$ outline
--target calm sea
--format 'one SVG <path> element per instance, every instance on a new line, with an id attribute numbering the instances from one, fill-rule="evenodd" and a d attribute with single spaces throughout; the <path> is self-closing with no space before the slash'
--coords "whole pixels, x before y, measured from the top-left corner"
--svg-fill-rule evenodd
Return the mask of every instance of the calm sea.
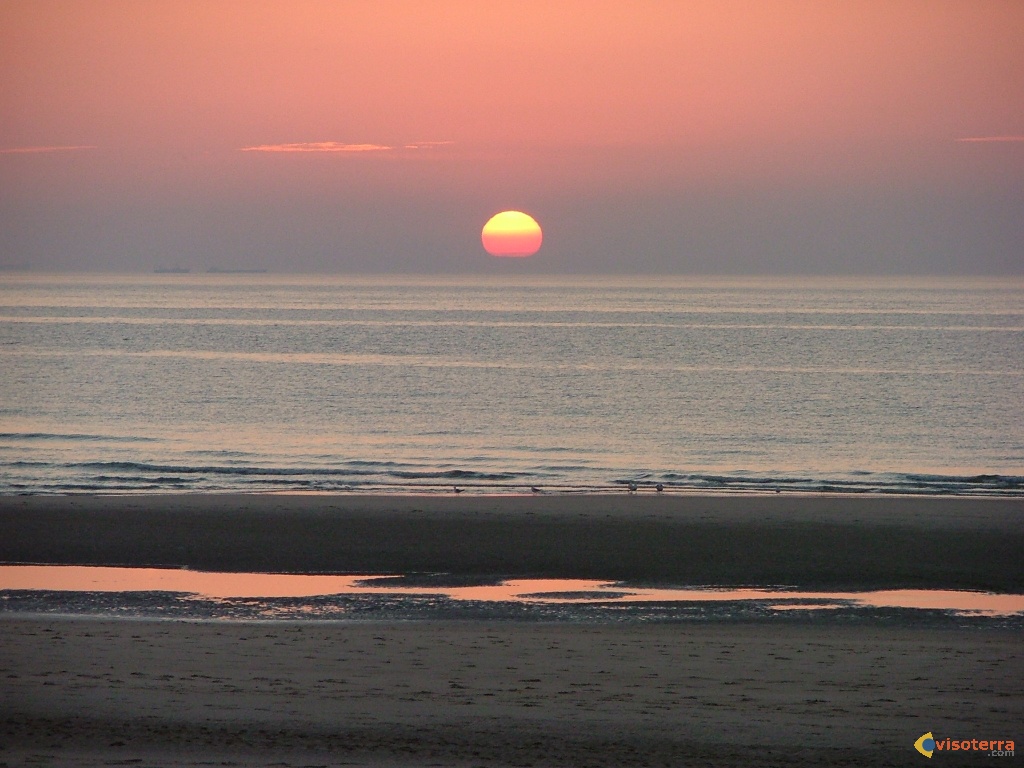
<path id="1" fill-rule="evenodd" d="M 991 280 L 438 277 L 238 275 L 0 275 L 0 493 L 221 491 L 451 492 L 453 484 L 474 493 L 622 491 L 633 481 L 641 491 L 754 490 L 1024 495 L 1024 280 Z"/>

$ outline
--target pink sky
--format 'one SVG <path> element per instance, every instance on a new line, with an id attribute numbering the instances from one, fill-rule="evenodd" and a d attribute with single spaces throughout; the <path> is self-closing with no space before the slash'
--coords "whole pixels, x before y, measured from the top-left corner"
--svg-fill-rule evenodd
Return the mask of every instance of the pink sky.
<path id="1" fill-rule="evenodd" d="M 844 189 L 931 190 L 965 186 L 1006 206 L 1006 186 L 1020 189 L 1024 162 L 1024 3 L 920 0 L 635 2 L 612 1 L 495 3 L 464 0 L 354 2 L 7 0 L 0 3 L 0 182 L 8 188 L 0 216 L 14 221 L 29 208 L 60 204 L 110 207 L 116 218 L 143 199 L 163 207 L 202 196 L 228 203 L 344 199 L 354 188 L 430 222 L 442 213 L 416 208 L 416 195 L 432 196 L 475 221 L 505 207 L 534 209 L 538 216 L 568 217 L 586 196 L 668 204 L 671 196 L 741 194 L 781 188 L 810 196 Z M 42 245 L 28 229 L 0 247 L 30 252 Z M 588 231 L 589 223 L 565 218 L 566 230 Z M 170 229 L 188 229 L 184 219 L 166 223 Z"/>

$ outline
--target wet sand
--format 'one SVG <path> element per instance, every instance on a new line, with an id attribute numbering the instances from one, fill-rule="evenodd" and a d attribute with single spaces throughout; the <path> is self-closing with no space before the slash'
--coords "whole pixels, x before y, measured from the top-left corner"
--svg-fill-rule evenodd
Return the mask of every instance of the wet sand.
<path id="1" fill-rule="evenodd" d="M 0 675 L 5 693 L 0 716 L 0 761 L 69 765 L 190 764 L 271 765 L 434 765 L 591 766 L 908 765 L 918 758 L 911 745 L 924 732 L 968 738 L 1020 738 L 1024 709 L 1020 688 L 1024 665 L 1019 632 L 950 629 L 925 631 L 896 627 L 776 626 L 768 633 L 759 624 L 585 625 L 464 622 L 359 623 L 255 623 L 16 618 L 0 618 Z"/>
<path id="2" fill-rule="evenodd" d="M 96 497 L 0 497 L 0 562 L 188 567 L 200 570 L 388 574 L 435 572 L 473 577 L 588 578 L 671 585 L 794 586 L 811 589 L 942 588 L 1024 593 L 1024 499 L 852 496 L 666 496 L 621 494 L 600 496 L 335 496 L 211 495 Z"/>
<path id="3" fill-rule="evenodd" d="M 1024 657 L 1020 630 L 988 625 L 914 627 L 892 614 L 869 621 L 728 621 L 661 623 L 470 621 L 254 622 L 46 617 L 0 613 L 0 765 L 52 765 L 675 766 L 909 765 L 920 759 L 912 745 L 923 733 L 970 739 L 1024 739 Z M 488 576 L 623 579 L 671 584 L 789 584 L 806 588 L 964 588 L 1024 591 L 1021 500 L 837 497 L 619 497 L 365 497 L 351 496 L 9 497 L 0 499 L 0 561 L 182 566 L 227 570 L 360 573 L 440 572 L 471 580 Z M 986 756 L 942 754 L 943 765 L 975 764 Z"/>

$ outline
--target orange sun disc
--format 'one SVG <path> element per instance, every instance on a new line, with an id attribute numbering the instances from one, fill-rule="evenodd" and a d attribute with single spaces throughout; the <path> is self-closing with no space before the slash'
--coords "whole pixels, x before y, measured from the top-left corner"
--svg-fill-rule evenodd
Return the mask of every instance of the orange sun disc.
<path id="1" fill-rule="evenodd" d="M 518 211 L 505 211 L 492 216 L 484 226 L 481 235 L 483 247 L 490 254 L 497 257 L 527 257 L 536 253 L 541 246 L 543 234 L 539 224 L 529 215 Z"/>

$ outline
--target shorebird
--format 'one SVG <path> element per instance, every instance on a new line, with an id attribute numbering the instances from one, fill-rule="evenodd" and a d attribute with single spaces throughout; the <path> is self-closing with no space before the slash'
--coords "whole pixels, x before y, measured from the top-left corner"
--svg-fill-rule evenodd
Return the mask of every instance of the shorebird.
<path id="1" fill-rule="evenodd" d="M 631 480 L 628 484 L 628 489 L 630 493 L 634 493 L 636 492 L 638 487 L 636 482 L 632 481 Z"/>
<path id="2" fill-rule="evenodd" d="M 656 490 L 658 493 L 662 493 L 664 489 L 664 487 L 662 483 L 657 483 L 656 486 Z"/>
<path id="3" fill-rule="evenodd" d="M 462 493 L 464 489 L 462 489 L 457 486 L 453 486 L 453 492 L 456 494 Z"/>
<path id="4" fill-rule="evenodd" d="M 531 489 L 530 489 L 532 493 L 542 493 L 541 489 L 535 486 L 531 486 Z"/>

